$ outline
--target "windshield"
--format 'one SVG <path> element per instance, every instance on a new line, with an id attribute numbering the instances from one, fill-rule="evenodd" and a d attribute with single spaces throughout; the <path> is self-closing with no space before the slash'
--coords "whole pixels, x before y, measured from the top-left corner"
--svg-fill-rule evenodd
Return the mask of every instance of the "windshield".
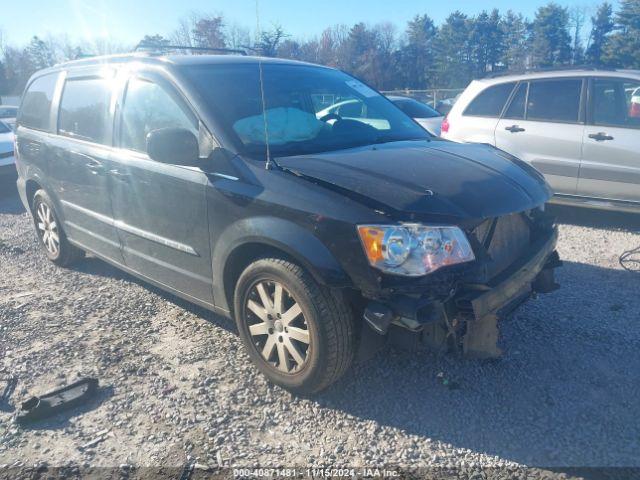
<path id="1" fill-rule="evenodd" d="M 433 118 L 442 116 L 440 113 L 431 107 L 417 100 L 409 98 L 395 98 L 391 100 L 405 113 L 413 118 Z"/>
<path id="2" fill-rule="evenodd" d="M 305 65 L 263 64 L 264 96 L 266 111 L 263 112 L 260 88 L 260 69 L 257 63 L 186 67 L 186 73 L 202 95 L 226 134 L 235 140 L 240 151 L 251 156 L 265 157 L 267 138 L 271 155 L 275 157 L 323 152 L 359 146 L 405 140 L 427 139 L 431 136 L 383 96 L 352 77 L 336 70 Z"/>

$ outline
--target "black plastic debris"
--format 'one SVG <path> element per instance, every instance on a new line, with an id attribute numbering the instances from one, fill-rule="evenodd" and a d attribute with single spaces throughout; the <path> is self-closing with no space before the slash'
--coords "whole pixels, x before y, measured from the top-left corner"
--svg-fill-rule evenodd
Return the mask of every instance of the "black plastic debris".
<path id="1" fill-rule="evenodd" d="M 43 395 L 39 397 L 33 397 L 23 403 L 17 417 L 17 421 L 20 425 L 24 425 L 53 416 L 65 410 L 82 404 L 89 400 L 96 392 L 98 388 L 98 380 L 94 378 L 84 378 L 70 385 Z"/>

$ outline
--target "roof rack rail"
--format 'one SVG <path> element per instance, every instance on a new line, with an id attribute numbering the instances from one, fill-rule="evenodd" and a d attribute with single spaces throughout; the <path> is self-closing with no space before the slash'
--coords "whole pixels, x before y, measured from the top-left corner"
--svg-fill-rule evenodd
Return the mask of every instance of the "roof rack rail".
<path id="1" fill-rule="evenodd" d="M 511 75 L 521 75 L 531 73 L 541 73 L 559 71 L 584 70 L 591 71 L 616 71 L 616 69 L 612 67 L 591 65 L 561 65 L 553 67 L 527 68 L 523 69 L 499 71 L 488 74 L 483 78 L 493 78 Z"/>
<path id="2" fill-rule="evenodd" d="M 239 54 L 245 56 L 247 55 L 246 51 L 241 49 L 222 48 L 204 47 L 198 47 L 174 45 L 168 45 L 155 43 L 141 42 L 133 49 L 133 52 L 137 52 L 143 49 L 156 50 L 154 51 L 165 52 L 173 50 L 203 52 L 230 53 Z"/>

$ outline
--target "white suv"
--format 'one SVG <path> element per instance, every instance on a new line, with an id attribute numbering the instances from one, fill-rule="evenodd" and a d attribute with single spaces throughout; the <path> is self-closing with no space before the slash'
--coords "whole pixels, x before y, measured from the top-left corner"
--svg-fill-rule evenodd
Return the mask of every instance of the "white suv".
<path id="1" fill-rule="evenodd" d="M 528 162 L 543 173 L 556 193 L 555 201 L 604 208 L 638 211 L 640 207 L 640 71 L 620 70 L 568 70 L 503 76 L 474 81 L 468 86 L 443 122 L 441 136 L 454 141 L 488 143 Z"/>

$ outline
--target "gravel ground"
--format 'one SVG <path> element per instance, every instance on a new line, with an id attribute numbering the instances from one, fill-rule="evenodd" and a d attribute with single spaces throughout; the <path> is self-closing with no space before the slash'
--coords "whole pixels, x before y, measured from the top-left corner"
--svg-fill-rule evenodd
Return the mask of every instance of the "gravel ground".
<path id="1" fill-rule="evenodd" d="M 29 221 L 11 184 L 0 186 L 0 284 L 0 394 L 10 374 L 20 379 L 11 403 L 87 376 L 99 377 L 102 388 L 98 397 L 86 406 L 30 429 L 18 429 L 6 404 L 0 408 L 0 466 L 34 465 L 95 467 L 158 466 L 181 468 L 189 462 L 214 469 L 223 466 L 377 466 L 478 468 L 535 465 L 549 467 L 584 466 L 640 467 L 640 294 L 640 275 L 623 271 L 616 262 L 618 254 L 640 244 L 640 217 L 561 209 L 560 253 L 566 264 L 557 275 L 563 289 L 530 301 L 501 326 L 504 357 L 498 361 L 480 362 L 421 352 L 416 354 L 387 350 L 353 369 L 341 382 L 313 399 L 297 398 L 265 381 L 251 365 L 231 322 L 176 299 L 91 257 L 71 270 L 54 267 L 37 248 Z M 443 386 L 440 372 L 458 388 Z"/>

